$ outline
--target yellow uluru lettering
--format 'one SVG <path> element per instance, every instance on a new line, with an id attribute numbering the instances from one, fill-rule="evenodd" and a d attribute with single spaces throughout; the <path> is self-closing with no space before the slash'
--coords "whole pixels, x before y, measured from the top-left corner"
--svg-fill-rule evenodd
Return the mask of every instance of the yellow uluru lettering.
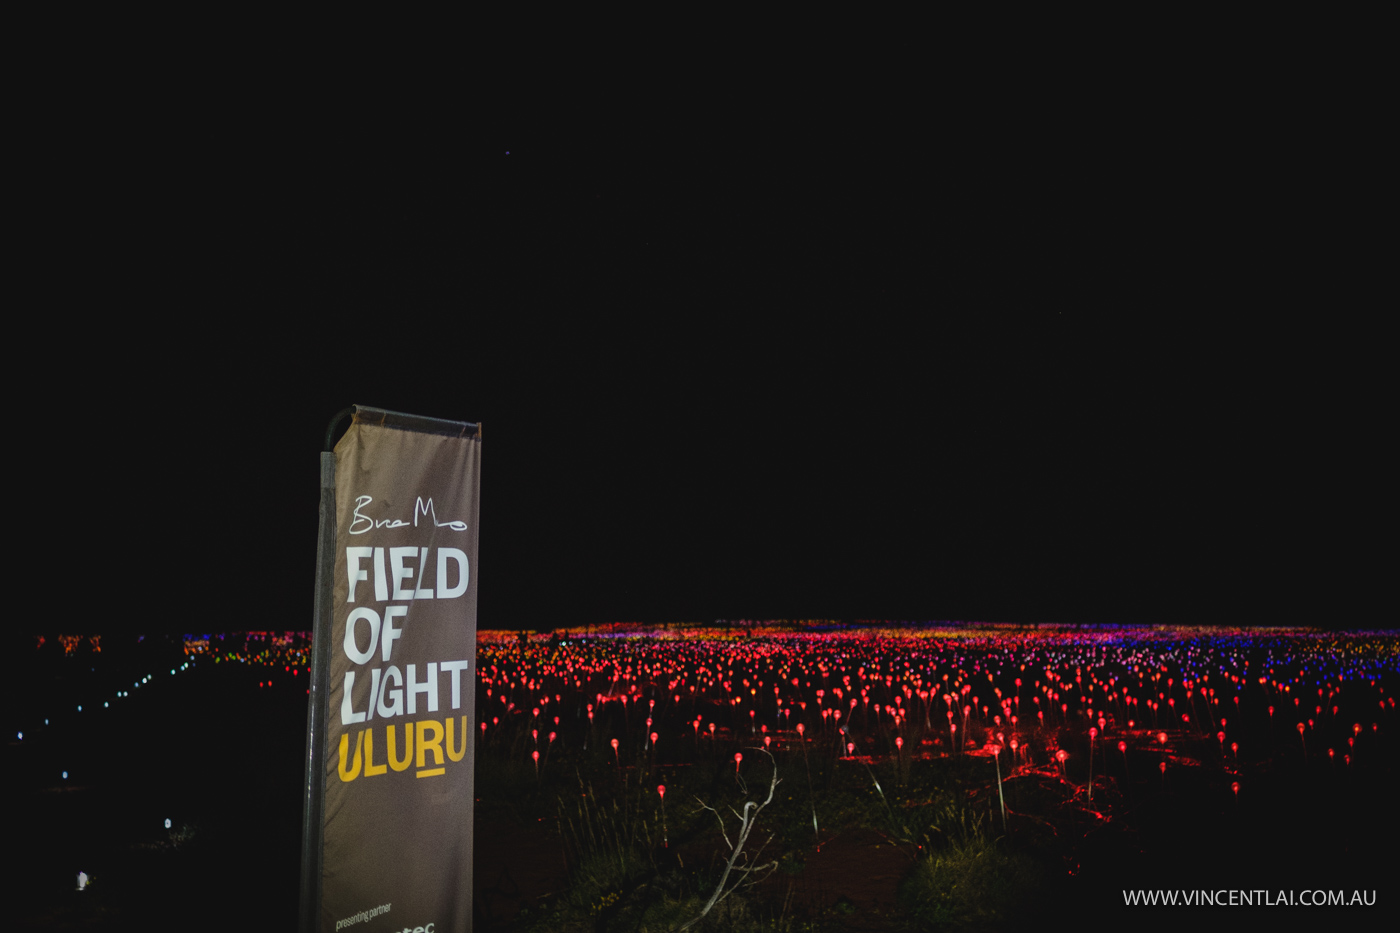
<path id="1" fill-rule="evenodd" d="M 412 723 L 406 724 L 405 735 L 405 751 L 403 759 L 399 760 L 397 753 L 396 728 L 393 724 L 387 727 L 389 758 L 389 763 L 395 771 L 401 772 L 407 769 L 412 761 L 414 744 L 413 739 L 414 731 Z"/>
<path id="2" fill-rule="evenodd" d="M 372 760 L 373 738 L 373 729 L 366 729 L 364 735 L 365 735 L 364 752 L 365 761 L 364 776 L 369 777 L 387 773 L 387 768 L 384 764 L 374 765 Z"/>
<path id="3" fill-rule="evenodd" d="M 445 721 L 446 731 L 446 745 L 448 758 L 457 763 L 464 758 L 468 741 L 467 737 L 469 733 L 466 716 L 461 716 L 461 732 L 462 740 L 460 748 L 454 746 L 454 720 L 448 717 Z"/>
<path id="4" fill-rule="evenodd" d="M 361 749 L 364 732 L 357 733 L 353 762 L 353 768 L 347 772 L 346 764 L 347 760 L 349 739 L 348 734 L 342 734 L 339 750 L 339 775 L 342 781 L 347 783 L 356 779 L 359 775 L 361 767 Z"/>
<path id="5" fill-rule="evenodd" d="M 440 766 L 444 764 L 442 744 L 444 733 L 443 725 L 435 720 L 426 720 L 417 722 L 418 735 L 417 768 L 425 768 L 426 754 L 430 749 L 434 754 L 435 764 Z M 430 740 L 428 733 L 436 733 Z"/>

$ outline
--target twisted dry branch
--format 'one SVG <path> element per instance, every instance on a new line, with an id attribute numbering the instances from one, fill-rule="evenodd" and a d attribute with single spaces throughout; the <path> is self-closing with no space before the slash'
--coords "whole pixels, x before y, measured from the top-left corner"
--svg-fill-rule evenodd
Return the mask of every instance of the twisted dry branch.
<path id="1" fill-rule="evenodd" d="M 762 810 L 772 802 L 779 780 L 775 761 L 766 748 L 755 748 L 768 757 L 773 765 L 773 772 L 767 797 L 762 803 L 751 801 L 745 803 L 741 814 L 730 808 L 740 820 L 736 843 L 731 841 L 718 810 L 699 801 L 702 808 L 714 812 L 720 823 L 722 834 L 731 852 L 715 890 L 698 915 L 676 929 L 673 933 L 682 933 L 700 922 L 714 906 L 742 885 L 756 883 L 763 878 L 750 878 L 753 873 L 763 871 L 770 873 L 779 865 L 777 861 L 752 866 L 748 866 L 749 857 L 743 854 L 743 850 Z M 755 861 L 773 838 L 771 834 L 754 855 Z M 731 873 L 737 873 L 741 876 L 735 883 L 727 887 Z"/>

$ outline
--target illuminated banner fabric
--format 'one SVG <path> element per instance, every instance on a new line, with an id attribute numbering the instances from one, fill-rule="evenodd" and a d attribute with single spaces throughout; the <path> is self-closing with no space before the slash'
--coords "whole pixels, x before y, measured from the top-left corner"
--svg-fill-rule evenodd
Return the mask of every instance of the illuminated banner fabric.
<path id="1" fill-rule="evenodd" d="M 476 611 L 480 440 L 367 423 L 359 415 L 336 447 L 336 550 L 325 759 L 324 852 L 320 927 L 325 933 L 415 930 L 452 933 L 471 929 Z"/>

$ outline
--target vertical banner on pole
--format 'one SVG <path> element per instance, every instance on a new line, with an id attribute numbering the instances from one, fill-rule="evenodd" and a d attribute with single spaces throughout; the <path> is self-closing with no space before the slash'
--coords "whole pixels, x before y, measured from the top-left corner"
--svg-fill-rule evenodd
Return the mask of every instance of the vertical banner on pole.
<path id="1" fill-rule="evenodd" d="M 471 930 L 477 559 L 480 458 L 478 427 L 359 408 L 348 432 L 335 447 L 336 540 L 324 754 L 324 843 L 320 927 L 325 933 L 415 930 L 449 933 Z"/>

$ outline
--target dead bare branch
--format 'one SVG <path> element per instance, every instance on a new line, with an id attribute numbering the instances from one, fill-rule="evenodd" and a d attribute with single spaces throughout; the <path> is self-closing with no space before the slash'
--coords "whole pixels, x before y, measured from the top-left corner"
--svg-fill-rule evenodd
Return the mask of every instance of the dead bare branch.
<path id="1" fill-rule="evenodd" d="M 722 834 L 731 852 L 715 890 L 698 915 L 676 929 L 673 933 L 682 933 L 700 922 L 712 908 L 740 886 L 757 883 L 763 878 L 750 878 L 754 873 L 762 871 L 772 872 L 778 865 L 778 861 L 753 866 L 747 865 L 750 860 L 743 850 L 762 810 L 772 802 L 779 782 L 775 760 L 766 748 L 754 748 L 767 756 L 774 767 L 767 797 L 761 804 L 755 801 L 745 801 L 742 813 L 730 809 L 740 821 L 736 843 L 731 841 L 717 810 L 700 801 L 702 808 L 715 812 L 720 822 Z M 754 862 L 773 838 L 771 834 L 754 855 Z M 731 873 L 738 873 L 739 879 L 733 884 L 726 888 Z"/>

